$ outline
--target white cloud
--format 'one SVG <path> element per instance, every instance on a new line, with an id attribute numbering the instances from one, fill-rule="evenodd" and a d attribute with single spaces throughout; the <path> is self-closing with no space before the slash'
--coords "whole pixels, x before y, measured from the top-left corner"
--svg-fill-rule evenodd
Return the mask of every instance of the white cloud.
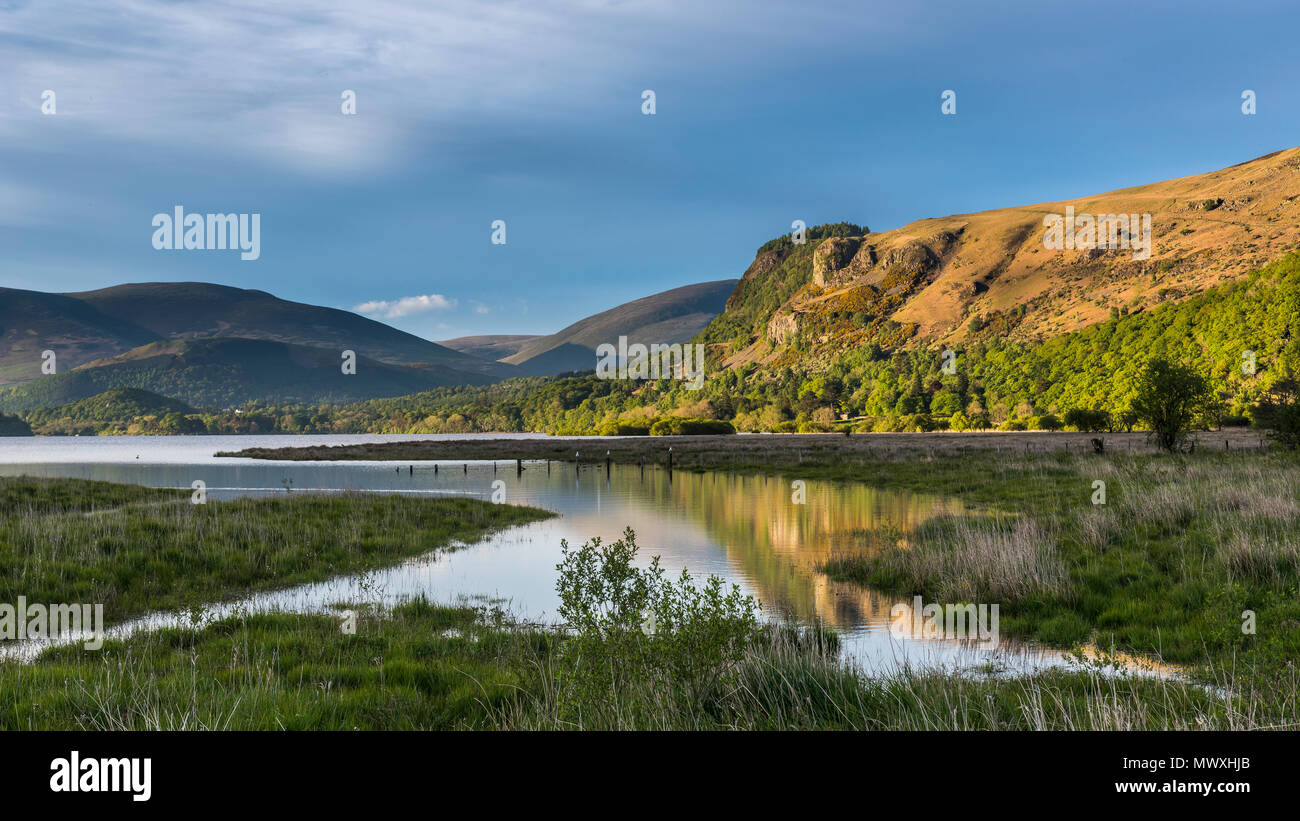
<path id="1" fill-rule="evenodd" d="M 354 307 L 353 311 L 364 314 L 381 316 L 388 319 L 400 318 L 420 313 L 449 310 L 457 306 L 457 300 L 447 298 L 440 294 L 432 294 L 406 297 L 395 300 L 375 300 L 362 303 Z"/>

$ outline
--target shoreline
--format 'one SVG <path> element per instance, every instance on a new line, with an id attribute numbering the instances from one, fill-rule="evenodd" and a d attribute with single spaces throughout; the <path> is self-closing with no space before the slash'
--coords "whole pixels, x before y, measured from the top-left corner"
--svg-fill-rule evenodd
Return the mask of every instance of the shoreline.
<path id="1" fill-rule="evenodd" d="M 665 436 L 502 438 L 423 440 L 343 445 L 257 447 L 217 452 L 214 456 L 293 461 L 470 461 L 493 460 L 554 461 L 590 464 L 610 463 L 668 466 L 671 448 L 672 467 L 683 469 L 705 469 L 738 466 L 822 466 L 977 454 L 1093 455 L 1093 438 L 1103 441 L 1106 454 L 1162 454 L 1144 432 L 1122 433 L 1052 432 L 946 432 L 942 433 L 756 434 Z M 1260 452 L 1270 446 L 1265 434 L 1257 429 L 1232 429 L 1196 433 L 1196 452 Z"/>

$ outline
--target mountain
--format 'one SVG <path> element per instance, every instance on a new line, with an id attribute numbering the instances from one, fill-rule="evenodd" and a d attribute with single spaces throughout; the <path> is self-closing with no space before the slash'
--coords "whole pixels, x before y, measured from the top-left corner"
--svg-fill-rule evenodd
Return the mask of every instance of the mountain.
<path id="1" fill-rule="evenodd" d="M 549 375 L 596 368 L 596 347 L 604 343 L 617 344 L 620 336 L 627 336 L 629 342 L 673 344 L 688 341 L 702 330 L 722 311 L 737 280 L 731 279 L 684 286 L 635 300 L 583 319 L 554 334 L 525 341 L 516 352 L 503 358 L 504 362 L 517 366 L 520 372 L 529 375 Z"/>
<path id="2" fill-rule="evenodd" d="M 851 225 L 829 226 L 800 246 L 783 236 L 762 246 L 726 305 L 704 334 L 719 364 L 820 368 L 846 350 L 872 344 L 886 349 L 957 344 L 990 332 L 1011 340 L 1038 340 L 1091 326 L 1105 319 L 1178 302 L 1221 283 L 1235 281 L 1295 248 L 1300 239 L 1300 149 L 1292 148 L 1214 172 L 1074 199 L 922 220 L 878 234 Z M 1045 245 L 1045 217 L 1065 215 L 1069 208 L 1077 215 L 1150 214 L 1150 258 L 1131 247 L 1052 250 Z M 1116 239 L 1142 240 L 1140 230 L 1116 232 Z"/>
<path id="3" fill-rule="evenodd" d="M 94 396 L 112 388 L 130 387 L 162 394 L 195 406 L 224 407 L 260 401 L 316 403 L 350 401 L 415 393 L 445 386 L 463 384 L 468 377 L 481 384 L 491 380 L 435 365 L 396 365 L 358 355 L 355 374 L 343 374 L 340 351 L 274 341 L 237 338 L 162 340 L 67 371 L 0 390 L 0 411 L 9 412 L 51 407 Z"/>
<path id="4" fill-rule="evenodd" d="M 41 376 L 42 351 L 54 350 L 57 356 L 56 365 L 61 371 L 94 359 L 110 356 L 159 339 L 159 335 L 128 320 L 104 314 L 92 305 L 66 295 L 5 288 L 0 288 L 0 385 L 36 379 Z"/>
<path id="5" fill-rule="evenodd" d="M 266 292 L 204 283 L 130 283 L 94 291 L 65 294 L 96 309 L 100 314 L 137 324 L 164 339 L 231 337 L 276 341 L 335 350 L 353 349 L 358 355 L 393 364 L 431 364 L 499 379 L 515 375 L 512 369 L 471 357 L 351 312 L 280 299 Z"/>
<path id="6" fill-rule="evenodd" d="M 498 361 L 516 353 L 528 342 L 543 338 L 538 335 L 476 335 L 438 341 L 438 344 L 471 356 L 491 361 Z"/>
<path id="7" fill-rule="evenodd" d="M 461 353 L 350 312 L 283 300 L 264 292 L 203 283 L 139 283 L 77 293 L 55 294 L 0 288 L 0 385 L 40 378 L 41 352 L 52 349 L 56 354 L 59 373 L 150 344 L 180 339 L 231 338 L 279 342 L 330 350 L 336 358 L 342 350 L 353 350 L 359 356 L 394 365 L 417 365 L 437 368 L 440 377 L 475 384 L 517 375 L 514 368 Z"/>

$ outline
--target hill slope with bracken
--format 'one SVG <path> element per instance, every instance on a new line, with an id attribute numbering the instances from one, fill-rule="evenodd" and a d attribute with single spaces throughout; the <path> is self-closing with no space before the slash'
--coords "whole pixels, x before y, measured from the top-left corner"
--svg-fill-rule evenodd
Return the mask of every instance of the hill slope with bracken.
<path id="1" fill-rule="evenodd" d="M 704 333 L 703 339 L 716 345 L 714 361 L 721 365 L 814 366 L 849 348 L 872 343 L 886 348 L 935 346 L 966 341 L 981 330 L 1011 339 L 1036 340 L 1090 326 L 1113 315 L 1145 311 L 1164 303 L 1178 302 L 1215 285 L 1238 279 L 1300 245 L 1300 149 L 1286 149 L 1223 170 L 1074 199 L 922 220 L 878 234 L 845 223 L 811 232 L 807 244 L 794 245 L 787 236 L 764 244 L 720 315 Z M 1078 215 L 1151 215 L 1150 256 L 1144 260 L 1131 249 L 1050 250 L 1044 244 L 1045 217 L 1065 214 L 1068 206 Z"/>

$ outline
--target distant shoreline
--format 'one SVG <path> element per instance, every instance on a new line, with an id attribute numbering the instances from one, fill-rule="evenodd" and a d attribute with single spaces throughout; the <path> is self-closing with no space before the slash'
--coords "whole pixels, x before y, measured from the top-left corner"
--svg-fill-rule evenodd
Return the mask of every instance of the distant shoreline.
<path id="1" fill-rule="evenodd" d="M 974 452 L 1086 455 L 1094 453 L 1092 439 L 1102 439 L 1106 453 L 1158 453 L 1145 432 L 1117 433 L 1058 432 L 945 432 L 941 433 L 759 434 L 676 436 L 489 438 L 407 441 L 328 446 L 257 448 L 217 452 L 215 456 L 297 461 L 423 461 L 538 460 L 600 464 L 608 457 L 611 463 L 667 466 L 671 448 L 673 466 L 685 469 L 720 467 L 736 464 L 768 465 L 823 465 L 870 459 L 908 459 L 959 455 Z M 1196 433 L 1197 449 L 1215 451 L 1258 451 L 1269 442 L 1260 431 L 1249 428 Z"/>

